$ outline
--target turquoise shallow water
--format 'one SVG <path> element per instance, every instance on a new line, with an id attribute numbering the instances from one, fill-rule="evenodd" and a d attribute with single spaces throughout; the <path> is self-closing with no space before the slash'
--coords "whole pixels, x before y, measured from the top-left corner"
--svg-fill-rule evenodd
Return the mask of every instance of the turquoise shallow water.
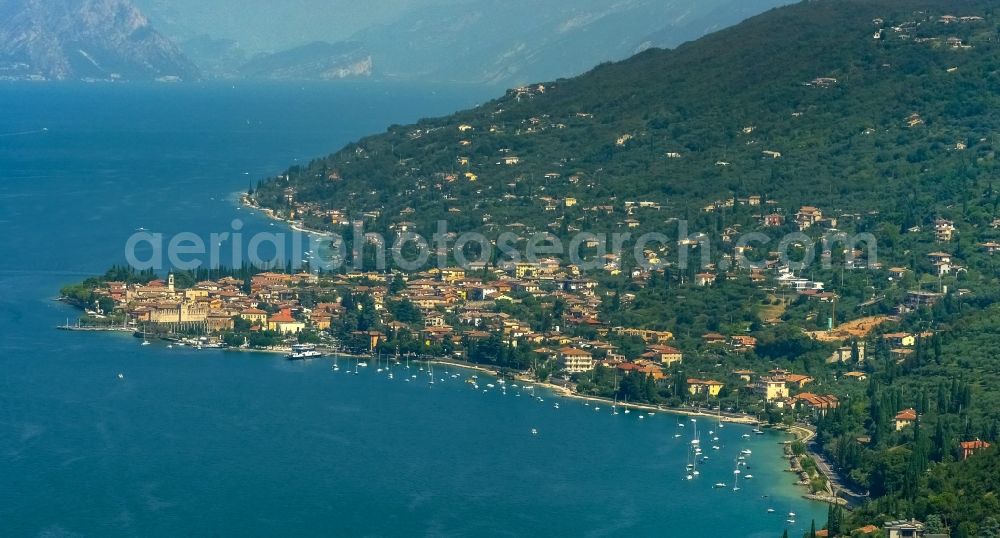
<path id="1" fill-rule="evenodd" d="M 788 510 L 799 514 L 791 536 L 806 531 L 813 516 L 821 525 L 827 508 L 801 500 L 781 459 L 778 435 L 739 437 L 748 429 L 727 425 L 697 480 L 683 480 L 691 426 L 683 419 L 661 413 L 643 420 L 570 401 L 544 395 L 544 403 L 513 390 L 482 392 L 437 370 L 440 381 L 430 387 L 423 375 L 408 383 L 401 367 L 392 381 L 371 366 L 356 376 L 331 370 L 330 359 L 291 363 L 274 355 L 142 347 L 129 336 L 57 332 L 53 327 L 75 312 L 51 300 L 59 286 L 122 261 L 124 239 L 139 226 L 166 233 L 226 231 L 233 217 L 246 220 L 245 232 L 275 229 L 266 220 L 235 208 L 231 195 L 255 179 L 389 125 L 468 106 L 489 96 L 478 88 L 414 88 L 352 85 L 302 88 L 0 86 L 0 248 L 0 483 L 0 536 L 538 535 L 780 536 Z M 714 482 L 731 483 L 735 457 L 744 446 L 752 449 L 750 480 L 740 492 L 711 489 Z"/>

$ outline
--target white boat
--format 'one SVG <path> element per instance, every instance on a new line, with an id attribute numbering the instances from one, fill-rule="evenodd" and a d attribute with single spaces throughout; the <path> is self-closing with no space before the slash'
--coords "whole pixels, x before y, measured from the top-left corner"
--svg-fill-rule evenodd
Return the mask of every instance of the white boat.
<path id="1" fill-rule="evenodd" d="M 298 360 L 322 357 L 323 353 L 316 350 L 316 346 L 313 344 L 293 344 L 291 351 L 286 357 L 290 360 Z"/>
<path id="2" fill-rule="evenodd" d="M 776 511 L 772 508 L 768 508 L 767 511 L 767 513 L 773 513 Z"/>
<path id="3" fill-rule="evenodd" d="M 713 488 L 714 487 L 717 488 L 724 488 L 728 486 L 724 483 L 719 482 L 719 483 L 714 484 Z"/>
<path id="4" fill-rule="evenodd" d="M 538 435 L 538 430 L 536 428 L 532 428 L 531 432 L 533 436 L 534 435 Z"/>
<path id="5" fill-rule="evenodd" d="M 753 475 L 752 474 L 748 474 L 743 478 L 746 480 L 752 479 L 753 477 Z"/>

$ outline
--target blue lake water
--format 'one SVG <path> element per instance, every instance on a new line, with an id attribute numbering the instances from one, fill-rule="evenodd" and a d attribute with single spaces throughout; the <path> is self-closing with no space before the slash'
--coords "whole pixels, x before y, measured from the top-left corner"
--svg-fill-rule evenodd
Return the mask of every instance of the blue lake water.
<path id="1" fill-rule="evenodd" d="M 719 432 L 721 450 L 708 450 L 711 420 L 700 423 L 709 459 L 696 480 L 684 480 L 692 425 L 687 419 L 661 413 L 644 419 L 542 394 L 544 403 L 515 390 L 483 392 L 437 368 L 433 387 L 417 365 L 394 367 L 391 380 L 370 366 L 357 375 L 332 371 L 330 359 L 291 363 L 275 355 L 141 346 L 130 336 L 55 331 L 75 311 L 52 300 L 59 287 L 123 262 L 123 243 L 139 226 L 169 236 L 186 230 L 201 234 L 228 231 L 234 217 L 244 221 L 244 234 L 277 229 L 271 222 L 236 206 L 232 195 L 255 181 L 385 127 L 470 106 L 491 97 L 483 88 L 411 87 L 359 84 L 326 86 L 0 86 L 0 386 L 0 536 L 358 535 L 387 536 L 543 535 L 778 536 L 788 526 L 793 537 L 825 521 L 826 506 L 802 500 L 782 457 L 778 434 L 741 438 L 749 429 L 729 424 Z M 711 488 L 716 481 L 731 484 L 735 460 L 742 448 L 751 448 L 749 479 L 738 492 Z M 785 525 L 788 511 L 798 512 L 797 524 Z"/>

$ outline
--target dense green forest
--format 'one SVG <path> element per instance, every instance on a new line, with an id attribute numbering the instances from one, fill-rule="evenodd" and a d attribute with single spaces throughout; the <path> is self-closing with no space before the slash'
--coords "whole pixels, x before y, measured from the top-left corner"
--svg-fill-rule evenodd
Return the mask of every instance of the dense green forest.
<path id="1" fill-rule="evenodd" d="M 619 63 L 603 65 L 580 77 L 517 90 L 471 110 L 406 126 L 393 126 L 384 134 L 367 138 L 261 184 L 253 195 L 259 204 L 288 213 L 287 187 L 293 188 L 295 201 L 344 210 L 352 218 L 368 214 L 371 229 L 382 229 L 406 219 L 429 231 L 436 219 L 447 219 L 452 230 L 500 229 L 515 221 L 541 231 L 559 217 L 566 227 L 599 230 L 620 228 L 624 200 L 651 200 L 664 209 L 640 214 L 642 228 L 661 229 L 667 216 L 691 219 L 701 231 L 722 217 L 700 215 L 700 209 L 712 201 L 758 194 L 787 210 L 810 204 L 866 222 L 894 222 L 906 228 L 944 216 L 982 227 L 999 201 L 990 184 L 996 171 L 997 81 L 996 21 L 991 2 L 821 0 L 775 10 L 673 50 L 651 50 Z M 547 213 L 542 197 L 577 198 L 579 204 Z M 982 16 L 984 20 L 943 24 L 938 17 L 946 14 Z M 585 209 L 606 204 L 618 206 L 612 216 Z M 322 217 L 300 216 L 323 226 Z M 517 164 L 503 164 L 508 157 L 517 157 Z"/>

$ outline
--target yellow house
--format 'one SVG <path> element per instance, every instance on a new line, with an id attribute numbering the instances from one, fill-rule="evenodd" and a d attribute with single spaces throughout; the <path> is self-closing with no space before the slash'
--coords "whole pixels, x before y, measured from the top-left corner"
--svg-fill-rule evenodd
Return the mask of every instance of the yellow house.
<path id="1" fill-rule="evenodd" d="M 573 197 L 569 197 L 564 200 L 564 203 L 565 207 L 572 207 L 576 205 L 577 204 L 577 200 Z"/>
<path id="2" fill-rule="evenodd" d="M 376 331 L 370 331 L 367 333 L 369 338 L 370 350 L 373 351 L 377 348 L 378 344 L 384 339 L 384 335 L 380 332 Z"/>
<path id="3" fill-rule="evenodd" d="M 284 310 L 272 316 L 268 320 L 268 330 L 275 331 L 284 334 L 294 334 L 302 331 L 305 327 L 304 323 L 293 318 L 289 310 Z"/>
<path id="4" fill-rule="evenodd" d="M 890 333 L 882 336 L 892 347 L 913 347 L 916 343 L 916 335 L 908 333 Z"/>
<path id="5" fill-rule="evenodd" d="M 445 268 L 440 271 L 440 276 L 441 280 L 447 283 L 453 283 L 461 280 L 465 278 L 465 270 L 460 267 L 448 267 L 450 268 Z"/>
<path id="6" fill-rule="evenodd" d="M 757 385 L 758 391 L 764 394 L 766 401 L 770 401 L 783 400 L 789 398 L 789 391 L 784 377 L 763 377 L 758 380 Z"/>
<path id="7" fill-rule="evenodd" d="M 240 317 L 248 321 L 252 324 L 257 324 L 264 325 L 267 320 L 267 312 L 254 308 L 247 308 L 240 312 Z"/>
<path id="8" fill-rule="evenodd" d="M 895 430 L 899 431 L 913 424 L 918 418 L 917 412 L 912 408 L 908 408 L 899 412 L 895 417 Z"/>
<path id="9" fill-rule="evenodd" d="M 313 313 L 311 316 L 311 321 L 317 330 L 325 330 L 329 329 L 331 325 L 332 317 L 328 315 L 326 315 L 319 313 Z"/>
<path id="10" fill-rule="evenodd" d="M 523 262 L 518 262 L 515 266 L 515 278 L 523 278 L 526 276 L 533 275 L 539 272 L 540 268 L 539 263 Z"/>
<path id="11" fill-rule="evenodd" d="M 681 351 L 670 346 L 660 345 L 652 345 L 654 346 L 649 346 L 648 351 L 644 356 L 649 355 L 649 357 L 659 361 L 659 362 L 668 366 L 682 361 L 683 355 Z"/>
<path id="12" fill-rule="evenodd" d="M 711 397 L 717 397 L 723 388 L 724 384 L 720 382 L 712 380 L 703 380 L 692 378 L 687 379 L 688 390 L 691 395 L 702 394 L 706 394 Z"/>
<path id="13" fill-rule="evenodd" d="M 566 347 L 559 350 L 559 358 L 565 369 L 568 373 L 577 373 L 591 371 L 594 367 L 594 363 L 591 354 L 579 349 Z"/>

